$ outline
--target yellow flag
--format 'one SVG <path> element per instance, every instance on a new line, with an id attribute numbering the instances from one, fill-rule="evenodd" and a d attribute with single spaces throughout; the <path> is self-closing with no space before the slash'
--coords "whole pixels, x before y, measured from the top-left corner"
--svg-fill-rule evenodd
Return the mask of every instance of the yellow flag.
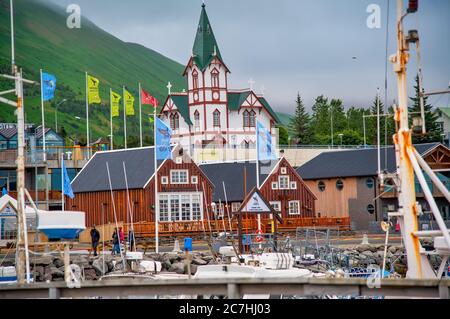
<path id="1" fill-rule="evenodd" d="M 88 83 L 88 103 L 91 104 L 100 104 L 101 100 L 99 92 L 99 80 L 96 78 L 89 75 L 88 75 L 87 79 Z"/>
<path id="2" fill-rule="evenodd" d="M 135 115 L 134 110 L 134 102 L 135 98 L 126 90 L 124 90 L 125 99 L 125 103 L 126 115 L 131 115 L 131 116 Z"/>
<path id="3" fill-rule="evenodd" d="M 122 97 L 118 94 L 112 91 L 111 92 L 111 96 L 110 98 L 112 117 L 119 117 L 119 106 L 121 98 Z"/>

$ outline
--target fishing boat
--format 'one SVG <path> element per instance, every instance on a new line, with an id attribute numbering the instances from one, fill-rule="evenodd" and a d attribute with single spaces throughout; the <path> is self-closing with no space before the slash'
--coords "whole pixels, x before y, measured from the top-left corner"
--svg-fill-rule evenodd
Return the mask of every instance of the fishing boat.
<path id="1" fill-rule="evenodd" d="M 49 212 L 45 211 L 40 211 L 38 214 L 38 224 L 37 229 L 42 232 L 48 237 L 49 241 L 58 240 L 73 240 L 77 238 L 82 231 L 86 229 L 85 224 L 85 212 L 65 211 L 64 212 L 58 211 L 53 211 Z"/>

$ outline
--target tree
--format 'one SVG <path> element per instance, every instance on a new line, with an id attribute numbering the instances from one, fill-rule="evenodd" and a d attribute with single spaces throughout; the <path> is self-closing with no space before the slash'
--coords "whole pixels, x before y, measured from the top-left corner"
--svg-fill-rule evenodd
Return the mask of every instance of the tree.
<path id="1" fill-rule="evenodd" d="M 293 135 L 293 138 L 297 140 L 297 144 L 304 144 L 302 145 L 310 144 L 312 135 L 310 129 L 310 116 L 306 111 L 299 92 L 296 101 L 297 106 L 296 107 L 295 116 L 291 120 L 289 127 Z M 281 131 L 280 136 L 281 138 Z"/>
<path id="2" fill-rule="evenodd" d="M 428 98 L 424 96 L 423 101 L 425 114 L 425 118 L 426 134 L 423 135 L 421 132 L 418 134 L 413 134 L 413 143 L 420 143 L 439 142 L 441 139 L 441 129 L 437 122 L 439 116 L 437 112 L 432 111 L 432 106 L 427 103 Z M 410 98 L 414 104 L 409 108 L 410 118 L 410 126 L 412 126 L 412 118 L 416 117 L 420 117 L 421 108 L 420 105 L 420 100 L 419 77 L 416 75 L 415 96 Z M 422 89 L 423 93 L 425 91 Z"/>
<path id="3" fill-rule="evenodd" d="M 279 125 L 277 127 L 279 131 L 279 145 L 289 145 L 289 134 L 287 129 L 283 126 Z"/>
<path id="4" fill-rule="evenodd" d="M 330 127 L 330 119 L 328 99 L 322 95 L 316 98 L 313 106 L 312 107 L 312 118 L 310 122 L 311 126 L 311 130 L 313 134 L 313 143 L 321 145 L 329 144 L 331 140 L 330 135 L 331 134 Z"/>
<path id="5" fill-rule="evenodd" d="M 329 107 L 332 118 L 333 132 L 337 132 L 342 131 L 347 127 L 347 119 L 344 111 L 344 107 L 342 101 L 339 99 L 332 99 L 330 103 L 330 107 Z M 331 124 L 331 117 L 330 119 L 330 126 Z"/>
<path id="6" fill-rule="evenodd" d="M 348 145 L 355 146 L 362 145 L 363 143 L 363 138 L 360 133 L 351 129 L 346 129 L 342 131 L 335 134 L 334 137 L 335 145 L 340 145 L 341 143 L 341 138 L 338 134 L 342 134 L 342 145 Z"/>

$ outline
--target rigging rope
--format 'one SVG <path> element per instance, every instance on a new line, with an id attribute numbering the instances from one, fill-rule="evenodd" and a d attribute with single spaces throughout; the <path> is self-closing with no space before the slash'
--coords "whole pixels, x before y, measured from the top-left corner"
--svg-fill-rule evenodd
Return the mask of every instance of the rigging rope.
<path id="1" fill-rule="evenodd" d="M 388 61 L 389 39 L 389 34 L 390 4 L 390 0 L 387 0 L 387 12 L 386 25 L 385 58 L 385 88 L 384 105 L 385 111 L 383 112 L 387 115 L 389 111 L 387 99 L 388 99 Z M 388 121 L 388 117 L 386 115 L 385 120 L 385 163 L 384 161 L 385 170 L 387 170 L 387 156 L 388 134 L 387 125 Z"/>

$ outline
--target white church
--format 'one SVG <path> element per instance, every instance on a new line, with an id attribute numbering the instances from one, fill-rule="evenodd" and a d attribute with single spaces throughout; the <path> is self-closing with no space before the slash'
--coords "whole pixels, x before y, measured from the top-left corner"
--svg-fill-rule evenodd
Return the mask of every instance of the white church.
<path id="1" fill-rule="evenodd" d="M 264 97 L 256 94 L 252 89 L 234 90 L 228 88 L 228 76 L 230 72 L 223 60 L 205 9 L 204 3 L 203 5 L 192 54 L 183 73 L 187 80 L 187 92 L 177 93 L 171 92 L 169 83 L 169 94 L 165 101 L 160 117 L 173 131 L 172 142 L 181 144 L 186 149 L 191 151 L 195 149 L 220 146 L 230 149 L 243 148 L 254 148 L 256 143 L 256 122 L 258 121 L 267 128 L 271 130 L 274 144 L 278 145 L 275 126 L 279 123 L 278 117 Z"/>

